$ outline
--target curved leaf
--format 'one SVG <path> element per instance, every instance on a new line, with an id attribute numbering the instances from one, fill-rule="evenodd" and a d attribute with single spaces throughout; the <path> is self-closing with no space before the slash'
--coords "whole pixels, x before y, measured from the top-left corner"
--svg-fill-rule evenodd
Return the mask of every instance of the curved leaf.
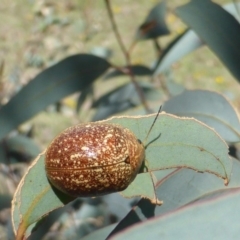
<path id="1" fill-rule="evenodd" d="M 48 105 L 56 102 L 66 96 L 77 91 L 83 90 L 88 86 L 108 69 L 110 65 L 106 60 L 92 55 L 84 54 L 79 54 L 67 58 L 42 72 L 33 79 L 24 87 L 5 105 L 0 110 L 0 139 L 20 124 L 32 117 L 39 112 L 45 109 Z"/>
<path id="2" fill-rule="evenodd" d="M 116 228 L 116 224 L 112 224 L 108 226 L 95 231 L 82 238 L 82 240 L 86 240 L 101 239 L 106 239 L 109 234 L 114 228 L 115 226 Z"/>
<path id="3" fill-rule="evenodd" d="M 228 12 L 235 17 L 238 22 L 240 22 L 239 10 L 238 12 L 240 5 L 240 3 L 234 2 L 232 3 L 230 3 L 223 5 L 223 8 Z"/>
<path id="4" fill-rule="evenodd" d="M 121 195 L 127 198 L 131 198 L 135 196 L 140 196 L 144 198 L 150 199 L 153 204 L 161 205 L 162 203 L 163 202 L 155 198 L 155 187 L 157 179 L 162 179 L 163 179 L 169 175 L 173 170 L 168 169 L 166 170 L 162 170 L 157 173 L 157 178 L 156 178 L 155 174 L 151 173 L 144 173 L 138 174 L 133 182 L 129 185 L 127 189 L 126 189 L 122 192 L 120 192 Z M 153 182 L 154 180 L 154 184 L 153 186 Z"/>
<path id="5" fill-rule="evenodd" d="M 227 153 L 227 146 L 217 134 L 206 126 L 199 122 L 193 119 L 180 118 L 162 113 L 154 125 L 154 132 L 158 134 L 152 134 L 145 144 L 149 143 L 146 152 L 146 164 L 149 171 L 153 171 L 161 169 L 180 167 L 185 167 L 192 168 L 198 171 L 209 171 L 225 179 L 226 184 L 229 180 L 231 169 L 231 162 Z M 18 232 L 18 236 L 24 236 L 26 231 L 29 233 L 34 226 L 35 222 L 54 209 L 62 206 L 70 200 L 67 196 L 52 188 L 49 183 L 45 174 L 44 165 L 44 155 L 36 159 L 21 181 L 16 191 L 12 204 L 12 214 L 14 229 Z M 156 115 L 152 115 L 137 117 L 117 117 L 102 122 L 111 123 L 117 123 L 132 130 L 138 139 L 144 139 Z M 131 187 L 132 191 L 123 191 L 122 194 L 128 197 L 133 197 L 137 195 L 151 199 L 154 193 L 146 189 L 142 189 L 142 192 L 135 188 L 133 182 Z M 154 173 L 158 180 L 167 177 L 171 171 L 164 170 L 164 172 Z M 147 182 L 141 182 L 142 186 L 149 186 L 149 176 Z M 134 180 L 138 182 L 140 178 L 145 181 L 140 175 Z M 142 173 L 143 176 L 150 173 Z"/>
<path id="6" fill-rule="evenodd" d="M 171 42 L 168 47 L 164 50 L 159 59 L 156 65 L 154 70 L 154 74 L 155 76 L 160 74 L 167 70 L 169 68 L 170 68 L 173 63 L 179 60 L 186 55 L 191 52 L 202 46 L 204 44 L 203 42 L 197 35 L 193 30 L 188 29 Z"/>
<path id="7" fill-rule="evenodd" d="M 18 234 L 19 239 L 23 239 L 19 236 L 28 236 L 35 225 L 35 223 L 48 213 L 55 209 L 63 206 L 67 203 L 72 199 L 63 194 L 60 193 L 51 187 L 46 176 L 44 169 L 44 155 L 40 155 L 33 163 L 24 176 L 19 184 L 14 196 L 12 203 L 12 220 L 14 232 Z M 27 229 L 29 231 L 26 233 Z"/>
<path id="8" fill-rule="evenodd" d="M 0 147 L 0 152 L 5 152 L 5 157 L 0 159 L 0 162 L 3 162 L 9 164 L 9 163 L 25 161 L 30 161 L 34 159 L 40 152 L 40 150 L 36 143 L 34 143 L 33 139 L 27 137 L 23 135 L 15 135 L 17 136 L 12 136 L 8 138 L 4 139 L 5 140 L 1 142 Z"/>
<path id="9" fill-rule="evenodd" d="M 240 190 L 238 187 L 238 190 L 232 191 L 219 197 L 218 198 L 189 205 L 178 210 L 162 216 L 154 218 L 150 220 L 134 226 L 114 236 L 110 239 L 120 240 L 131 239 L 158 239 L 162 237 L 165 239 L 213 239 L 237 239 L 239 235 L 239 221 L 238 223 L 240 207 L 239 203 L 240 199 Z"/>
<path id="10" fill-rule="evenodd" d="M 150 12 L 145 21 L 141 25 L 138 29 L 136 35 L 136 39 L 139 40 L 144 40 L 149 39 L 156 38 L 160 36 L 166 35 L 170 33 L 165 21 L 166 9 L 166 4 L 164 0 L 163 0 L 154 7 Z"/>
<path id="11" fill-rule="evenodd" d="M 80 110 L 80 109 L 87 98 L 89 96 L 93 97 L 91 96 L 93 96 L 94 89 L 93 91 L 93 86 L 90 85 L 90 86 L 83 90 L 77 100 L 77 102 L 76 111 L 79 112 Z"/>
<path id="12" fill-rule="evenodd" d="M 240 161 L 233 159 L 233 166 L 231 176 L 231 180 L 228 186 L 224 186 L 220 180 L 211 174 L 206 173 L 198 174 L 188 169 L 182 169 L 176 170 L 172 172 L 167 176 L 163 179 L 157 177 L 158 181 L 158 186 L 156 190 L 157 197 L 164 201 L 161 206 L 155 206 L 148 201 L 144 199 L 140 200 L 137 206 L 131 210 L 125 218 L 121 220 L 117 226 L 110 235 L 112 235 L 132 225 L 141 221 L 144 221 L 155 216 L 162 215 L 186 205 L 204 197 L 209 196 L 213 194 L 233 190 L 240 187 Z"/>
<path id="13" fill-rule="evenodd" d="M 117 123 L 132 130 L 138 138 L 148 145 L 146 152 L 147 168 L 151 171 L 176 167 L 187 167 L 195 169 L 198 171 L 208 171 L 220 176 L 227 181 L 230 179 L 231 166 L 231 162 L 228 155 L 228 148 L 226 144 L 217 133 L 204 124 L 194 119 L 184 118 L 179 118 L 175 116 L 161 113 L 154 126 L 154 133 L 152 132 L 146 141 L 147 133 L 156 115 L 151 115 L 136 117 L 134 122 L 130 117 L 116 117 L 106 121 L 110 123 Z"/>
<path id="14" fill-rule="evenodd" d="M 240 25 L 236 19 L 232 15 L 226 11 L 221 7 L 215 3 L 211 1 L 192 1 L 187 4 L 177 8 L 176 11 L 177 15 L 200 36 L 200 37 L 211 49 L 219 58 L 236 78 L 240 82 L 240 72 L 239 68 L 240 56 Z"/>
<path id="15" fill-rule="evenodd" d="M 164 103 L 163 110 L 170 113 L 180 116 L 193 117 L 203 122 L 216 130 L 226 141 L 231 142 L 240 142 L 240 125 L 238 116 L 232 105 L 220 94 L 215 92 L 203 90 L 186 90 L 181 94 L 177 96 L 172 98 Z"/>
<path id="16" fill-rule="evenodd" d="M 154 69 L 154 75 L 158 75 L 162 73 L 170 67 L 175 62 L 181 59 L 182 58 L 186 55 L 204 45 L 205 43 L 192 29 L 188 29 L 180 35 L 170 43 L 168 47 L 164 50 L 159 59 Z M 240 3 L 236 4 L 230 3 L 225 5 L 222 7 L 236 18 L 240 17 L 239 16 L 238 12 L 235 7 L 240 7 Z"/>

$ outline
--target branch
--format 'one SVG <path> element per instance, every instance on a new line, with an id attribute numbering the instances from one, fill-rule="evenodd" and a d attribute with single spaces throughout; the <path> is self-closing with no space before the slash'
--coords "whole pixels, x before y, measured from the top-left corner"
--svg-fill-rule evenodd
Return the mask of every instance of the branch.
<path id="1" fill-rule="evenodd" d="M 119 45 L 123 53 L 126 60 L 126 64 L 129 68 L 129 72 L 128 75 L 130 76 L 131 80 L 135 87 L 137 92 L 138 92 L 139 97 L 147 112 L 151 113 L 152 112 L 150 108 L 148 106 L 146 101 L 142 90 L 138 84 L 136 80 L 133 71 L 132 73 L 130 57 L 129 53 L 126 48 L 124 44 L 120 34 L 117 27 L 114 17 L 111 7 L 110 2 L 112 0 L 105 0 L 105 1 L 107 8 L 108 13 L 113 30 Z M 135 44 L 132 44 L 134 45 L 130 48 L 131 50 L 133 46 L 134 47 Z"/>

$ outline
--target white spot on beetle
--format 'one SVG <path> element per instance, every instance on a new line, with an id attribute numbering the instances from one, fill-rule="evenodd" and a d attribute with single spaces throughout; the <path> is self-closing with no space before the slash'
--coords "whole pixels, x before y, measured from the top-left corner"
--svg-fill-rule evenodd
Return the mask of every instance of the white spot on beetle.
<path id="1" fill-rule="evenodd" d="M 84 146 L 80 149 L 85 150 L 89 150 L 89 147 L 85 146 Z"/>

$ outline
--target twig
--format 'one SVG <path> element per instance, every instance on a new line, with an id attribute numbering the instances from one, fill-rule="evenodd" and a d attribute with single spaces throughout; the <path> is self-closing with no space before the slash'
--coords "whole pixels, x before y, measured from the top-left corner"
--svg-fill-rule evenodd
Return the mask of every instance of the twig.
<path id="1" fill-rule="evenodd" d="M 130 75 L 131 80 L 135 87 L 139 95 L 139 97 L 147 112 L 151 113 L 151 109 L 148 106 L 146 101 L 142 90 L 138 84 L 135 78 L 135 76 L 132 70 L 131 65 L 130 57 L 129 53 L 126 48 L 124 44 L 120 34 L 118 30 L 117 25 L 114 18 L 110 3 L 110 0 L 105 0 L 110 21 L 112 25 L 113 30 L 117 40 L 122 52 L 123 53 L 126 60 L 126 64 L 129 70 L 128 73 L 129 77 Z"/>
<path id="2" fill-rule="evenodd" d="M 157 39 L 155 37 L 153 40 L 155 50 L 157 51 L 157 57 L 159 58 L 160 57 L 162 53 L 162 49 Z"/>

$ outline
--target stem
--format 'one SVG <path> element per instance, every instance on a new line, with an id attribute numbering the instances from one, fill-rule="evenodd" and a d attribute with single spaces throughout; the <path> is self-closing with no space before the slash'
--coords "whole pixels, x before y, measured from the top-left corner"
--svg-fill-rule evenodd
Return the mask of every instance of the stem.
<path id="1" fill-rule="evenodd" d="M 129 51 L 128 49 L 128 54 L 130 54 L 133 50 L 137 43 L 137 42 L 135 39 L 130 46 Z"/>
<path id="2" fill-rule="evenodd" d="M 170 93 L 166 84 L 166 77 L 164 76 L 165 77 L 160 77 L 158 76 L 157 78 L 159 81 L 161 89 L 162 89 L 169 98 L 171 97 L 171 93 Z"/>
<path id="3" fill-rule="evenodd" d="M 160 45 L 157 39 L 155 38 L 154 37 L 153 41 L 155 49 L 157 52 L 157 57 L 159 58 L 161 56 L 162 50 Z"/>
<path id="4" fill-rule="evenodd" d="M 124 44 L 120 34 L 117 27 L 113 14 L 110 3 L 110 0 L 105 0 L 110 21 L 112 25 L 113 30 L 119 45 L 126 59 L 127 63 L 129 63 L 130 62 L 129 55 Z"/>
<path id="5" fill-rule="evenodd" d="M 131 80 L 135 87 L 137 92 L 138 92 L 139 97 L 147 112 L 151 113 L 152 112 L 150 108 L 148 106 L 146 101 L 142 90 L 136 80 L 134 75 L 132 71 L 130 57 L 129 53 L 126 48 L 124 44 L 121 36 L 118 30 L 117 24 L 116 24 L 113 13 L 112 11 L 110 1 L 112 0 L 105 0 L 106 5 L 108 14 L 113 30 L 119 45 L 124 56 L 126 61 L 126 65 L 128 66 L 129 70 L 128 76 L 129 75 L 131 79 Z M 134 46 L 136 44 L 133 44 L 133 45 L 130 49 L 131 50 Z"/>

